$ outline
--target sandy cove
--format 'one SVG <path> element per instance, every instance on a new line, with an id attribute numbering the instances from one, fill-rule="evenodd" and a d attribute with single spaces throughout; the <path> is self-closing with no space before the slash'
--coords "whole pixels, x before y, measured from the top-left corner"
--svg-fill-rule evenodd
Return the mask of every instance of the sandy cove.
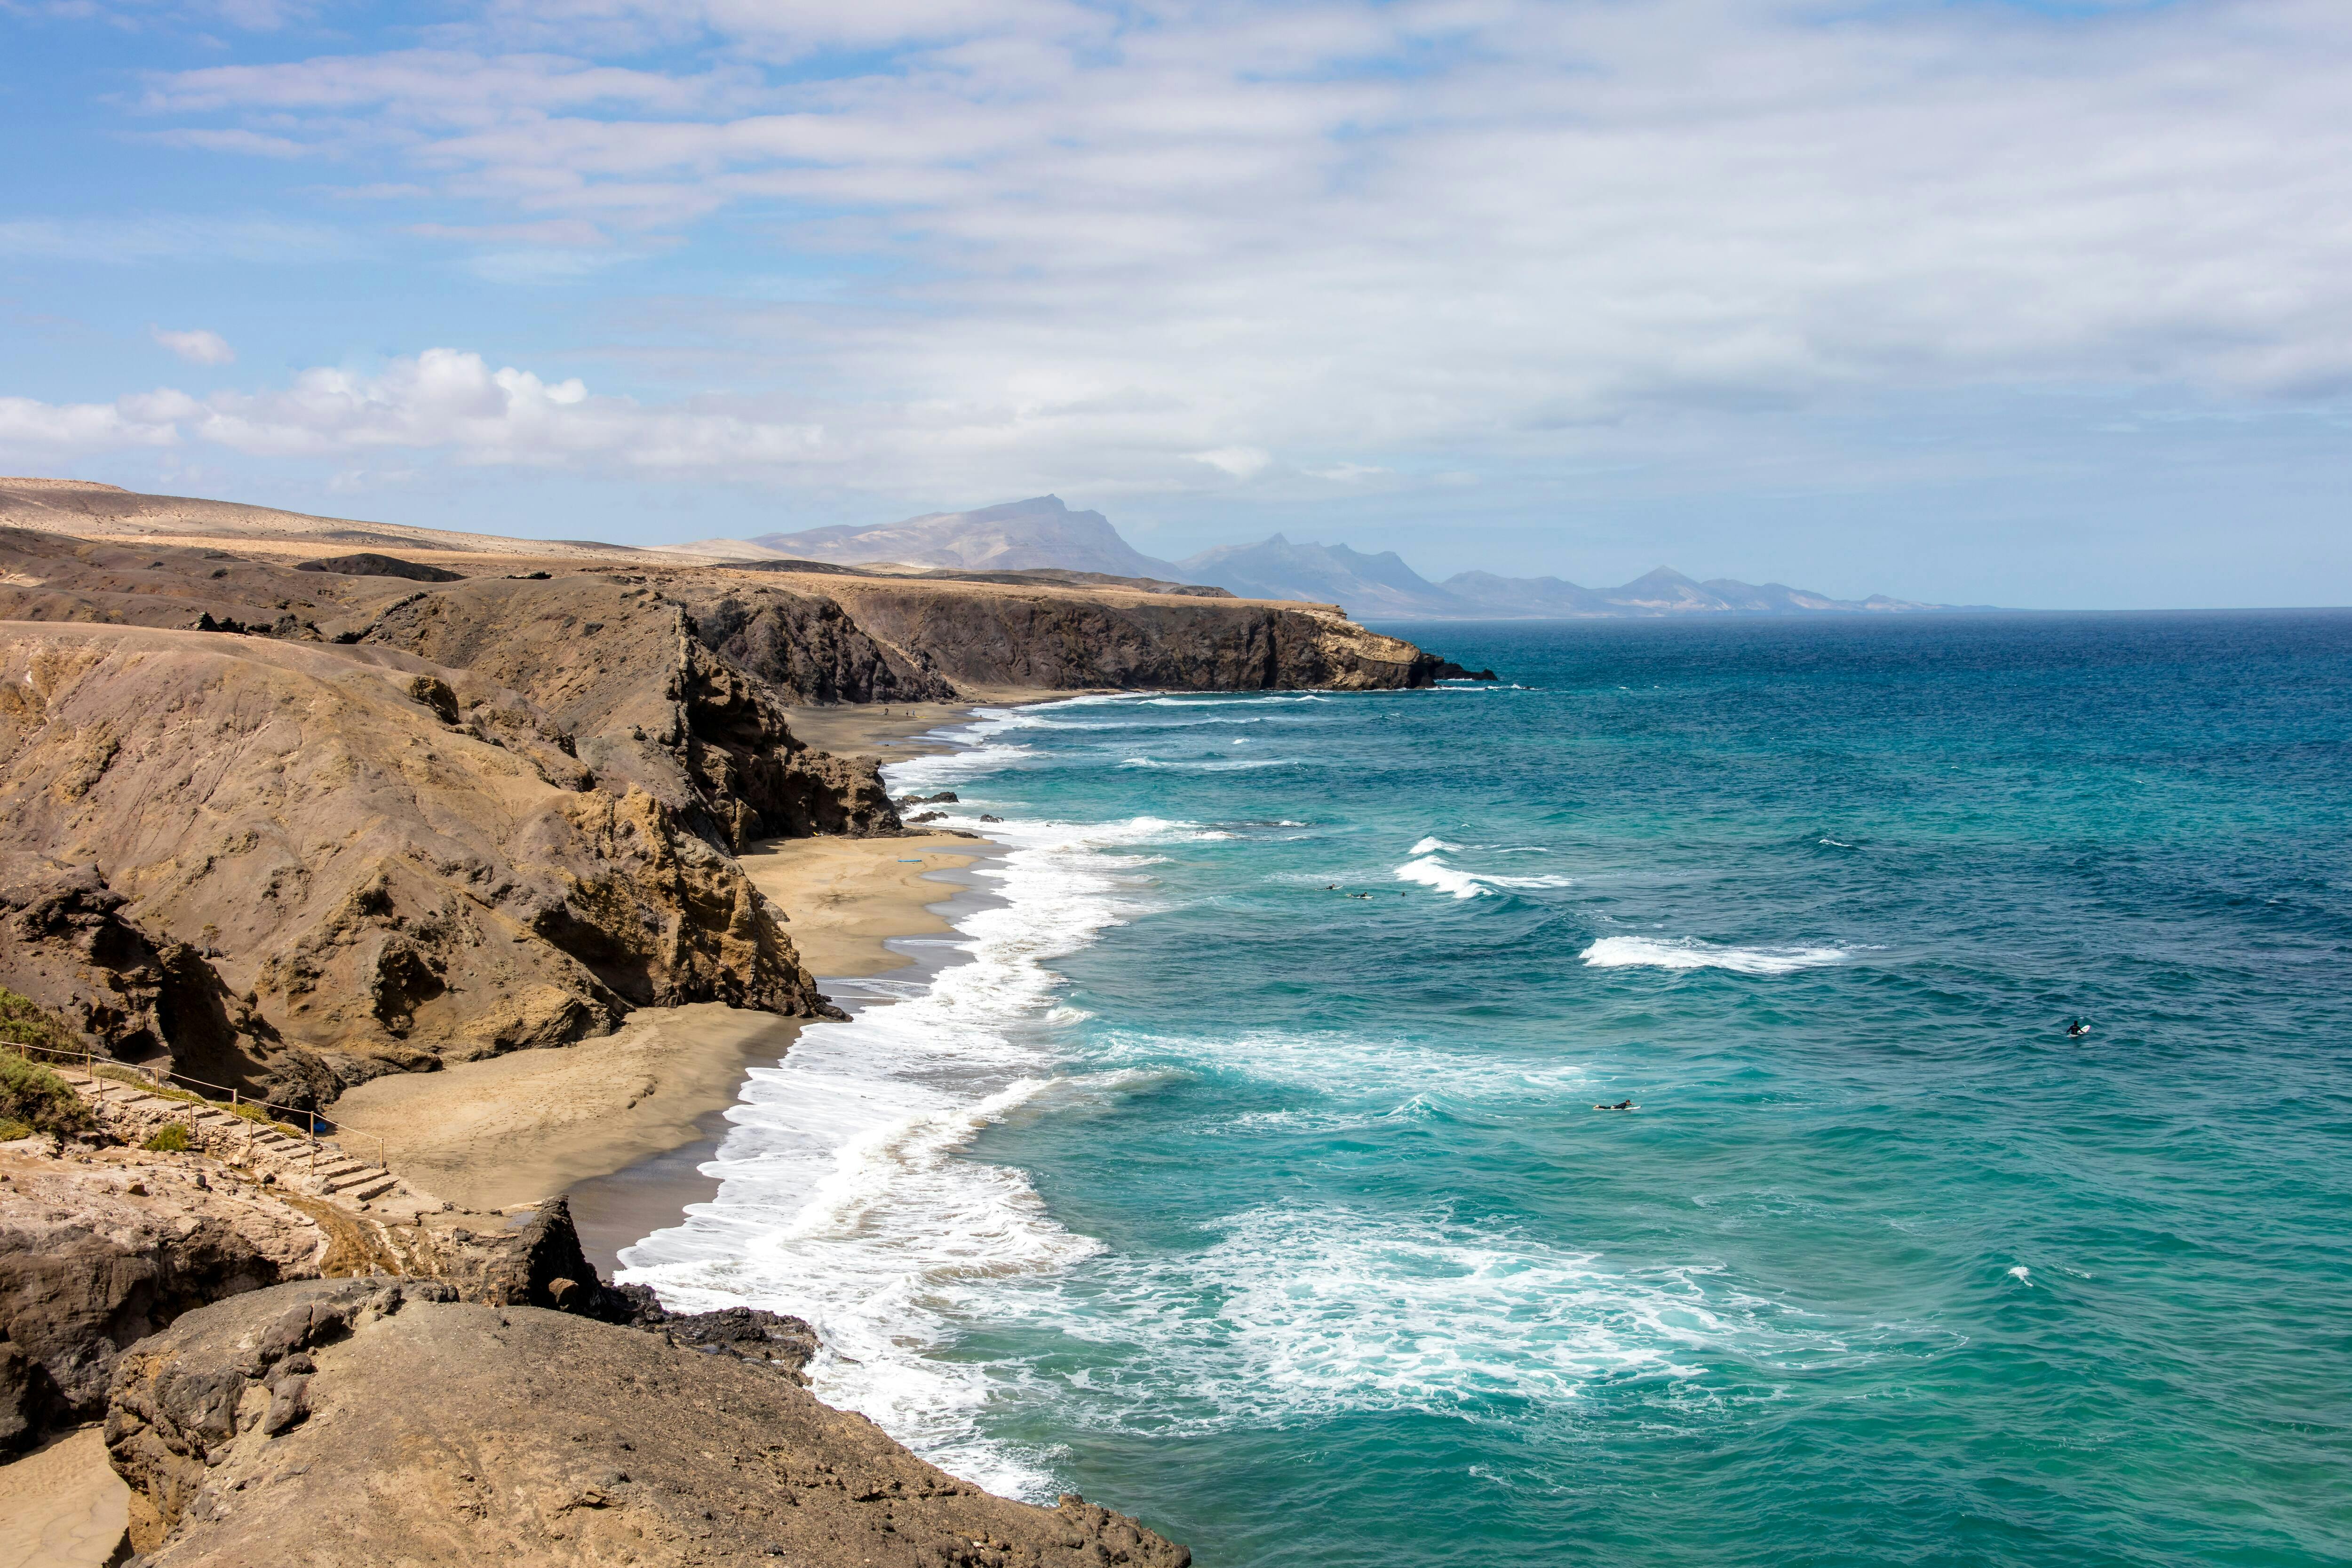
<path id="1" fill-rule="evenodd" d="M 420 1188 L 477 1210 L 514 1208 L 638 1167 L 711 1139 L 751 1067 L 774 1063 L 785 1054 L 804 1021 L 705 1004 L 637 1012 L 614 1034 L 556 1048 L 517 1052 L 427 1073 L 387 1075 L 345 1093 L 331 1110 L 351 1146 L 378 1157 Z M 960 836 L 930 835 L 877 838 L 821 837 L 766 841 L 740 858 L 756 887 L 787 912 L 787 928 L 806 968 L 822 980 L 879 974 L 915 962 L 884 945 L 892 938 L 944 934 L 952 929 L 929 909 L 957 891 L 930 876 L 967 867 L 993 847 Z M 918 737 L 970 717 L 970 705 L 931 705 L 794 710 L 793 732 L 825 749 L 896 760 L 942 749 Z M 652 1184 L 607 1223 L 664 1223 L 677 1184 Z M 584 1236 L 595 1224 L 597 1204 L 579 1205 Z"/>

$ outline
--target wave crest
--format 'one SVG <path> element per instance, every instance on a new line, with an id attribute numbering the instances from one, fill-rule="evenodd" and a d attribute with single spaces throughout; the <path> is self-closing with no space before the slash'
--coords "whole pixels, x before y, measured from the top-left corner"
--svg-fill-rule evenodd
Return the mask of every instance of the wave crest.
<path id="1" fill-rule="evenodd" d="M 1748 974 L 1776 975 L 1844 963 L 1851 954 L 1848 949 L 1828 946 L 1780 946 L 1752 948 L 1718 946 L 1685 939 L 1660 939 L 1635 937 L 1609 937 L 1597 940 L 1580 954 L 1587 965 L 1604 968 L 1645 966 L 1678 970 L 1717 968 Z"/>

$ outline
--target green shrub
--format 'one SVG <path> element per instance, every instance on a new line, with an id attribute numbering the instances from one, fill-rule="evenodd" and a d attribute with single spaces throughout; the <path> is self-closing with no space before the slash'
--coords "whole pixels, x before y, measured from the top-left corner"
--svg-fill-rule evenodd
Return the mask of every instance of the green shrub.
<path id="1" fill-rule="evenodd" d="M 188 1128 L 177 1122 L 168 1122 L 163 1125 L 141 1146 L 150 1152 L 174 1153 L 185 1152 L 193 1146 Z"/>
<path id="2" fill-rule="evenodd" d="M 43 1131 L 67 1133 L 83 1132 L 94 1125 L 93 1114 L 70 1086 L 51 1068 L 12 1051 L 0 1050 L 0 1118 Z"/>
<path id="3" fill-rule="evenodd" d="M 13 1142 L 31 1135 L 35 1130 L 27 1124 L 0 1116 L 0 1142 Z"/>
<path id="4" fill-rule="evenodd" d="M 0 986 L 0 1041 L 42 1050 L 78 1054 L 87 1049 L 78 1035 L 61 1020 L 22 995 Z"/>

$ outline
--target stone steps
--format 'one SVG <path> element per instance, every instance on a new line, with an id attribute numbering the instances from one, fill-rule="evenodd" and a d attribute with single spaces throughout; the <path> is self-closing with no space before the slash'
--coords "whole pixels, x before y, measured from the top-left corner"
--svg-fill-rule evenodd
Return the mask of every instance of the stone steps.
<path id="1" fill-rule="evenodd" d="M 380 1167 L 367 1166 L 355 1171 L 339 1173 L 325 1179 L 320 1183 L 321 1192 L 339 1195 L 390 1174 Z"/>
<path id="2" fill-rule="evenodd" d="M 163 1116 L 214 1134 L 224 1132 L 238 1137 L 242 1149 L 226 1151 L 228 1158 L 248 1160 L 256 1173 L 274 1169 L 281 1181 L 340 1202 L 364 1204 L 405 1189 L 405 1183 L 384 1166 L 355 1155 L 331 1142 L 316 1142 L 299 1134 L 282 1131 L 272 1122 L 254 1121 L 236 1114 L 224 1102 L 179 1100 L 133 1084 L 68 1068 L 60 1073 L 81 1093 L 110 1109 Z"/>

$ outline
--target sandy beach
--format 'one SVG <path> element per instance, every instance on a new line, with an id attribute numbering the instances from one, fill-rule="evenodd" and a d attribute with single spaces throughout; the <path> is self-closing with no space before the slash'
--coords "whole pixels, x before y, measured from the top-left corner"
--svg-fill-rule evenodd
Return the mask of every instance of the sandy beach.
<path id="1" fill-rule="evenodd" d="M 638 1012 L 613 1035 L 557 1048 L 519 1052 L 424 1074 L 390 1074 L 347 1092 L 331 1107 L 343 1142 L 357 1152 L 377 1156 L 417 1187 L 466 1207 L 488 1210 L 535 1203 L 584 1180 L 693 1139 L 702 1113 L 732 1101 L 747 1066 L 780 1059 L 799 1030 L 801 1021 L 706 1004 Z"/>
<path id="2" fill-rule="evenodd" d="M 114 1559 L 128 1517 L 129 1490 L 108 1464 L 100 1427 L 94 1425 L 73 1431 L 0 1468 L 0 1568 L 98 1568 Z"/>
<path id="3" fill-rule="evenodd" d="M 954 704 L 842 705 L 824 707 L 795 707 L 788 710 L 790 727 L 794 735 L 818 749 L 840 754 L 872 757 L 887 763 L 947 749 L 922 738 L 933 731 L 967 721 L 980 707 L 1004 707 L 1067 700 L 1097 692 L 1030 689 L 992 689 L 974 692 L 974 701 Z"/>
<path id="4" fill-rule="evenodd" d="M 788 911 L 787 928 L 806 968 L 821 979 L 877 975 L 913 962 L 884 945 L 891 938 L 942 933 L 950 928 L 926 907 L 940 902 L 954 890 L 925 879 L 940 870 L 963 868 L 991 846 L 961 836 L 937 835 L 880 841 L 827 837 L 763 841 L 739 858 L 756 888 Z"/>

